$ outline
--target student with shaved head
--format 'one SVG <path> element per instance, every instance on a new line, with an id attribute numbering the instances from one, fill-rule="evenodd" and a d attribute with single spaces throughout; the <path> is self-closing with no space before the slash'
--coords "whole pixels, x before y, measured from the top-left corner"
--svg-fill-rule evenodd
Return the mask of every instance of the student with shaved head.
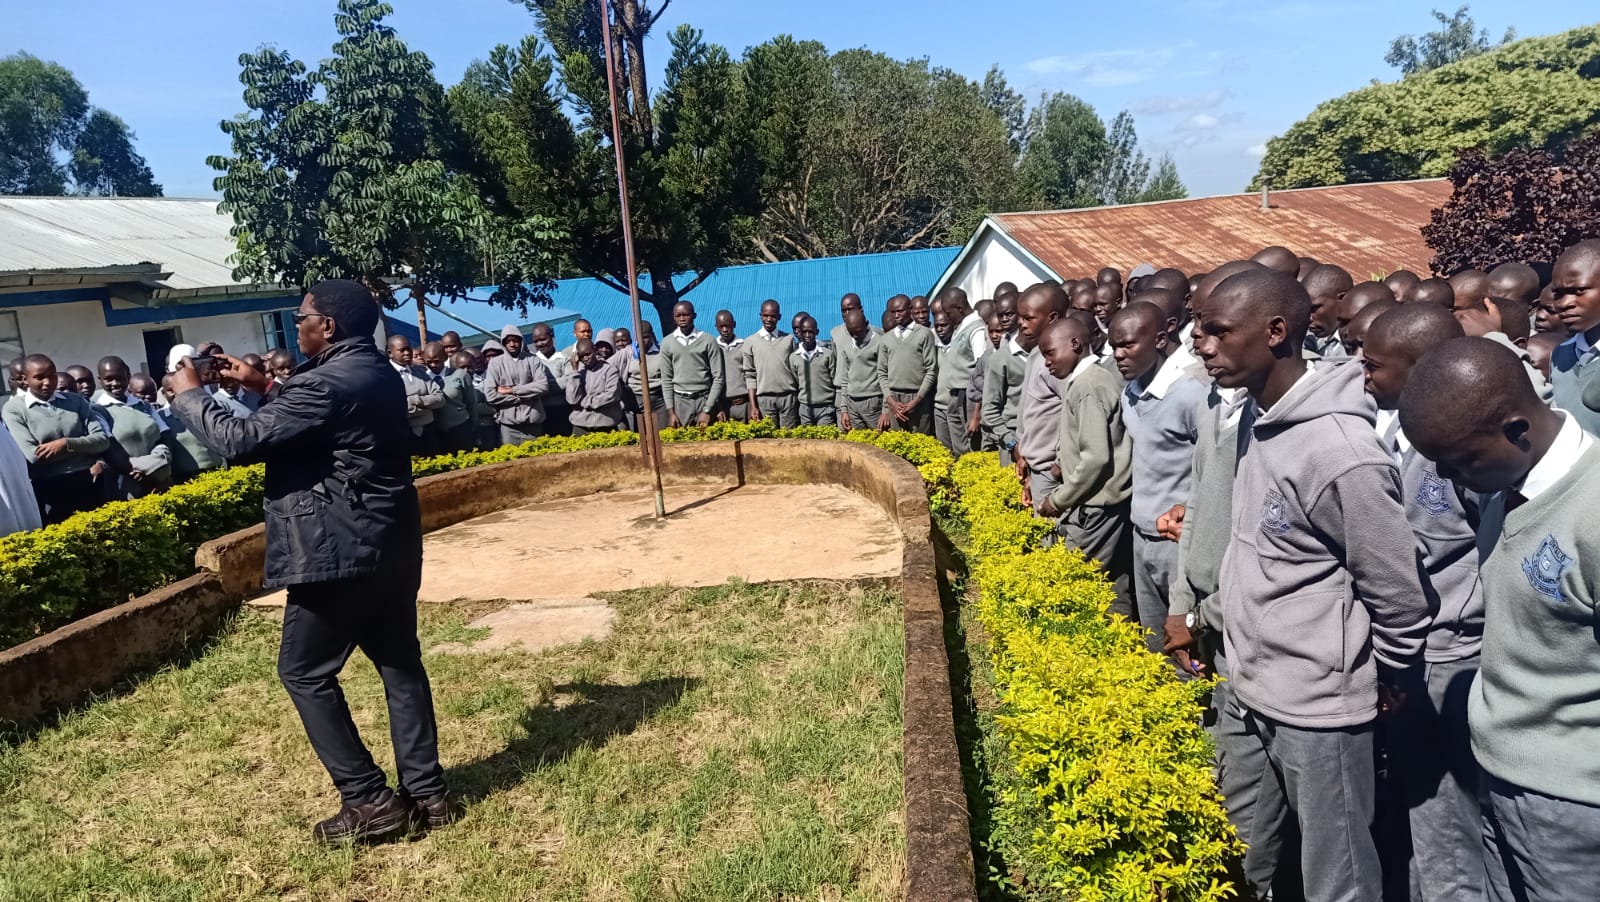
<path id="1" fill-rule="evenodd" d="M 1423 303 L 1439 305 L 1448 309 L 1453 308 L 1455 293 L 1454 289 L 1450 282 L 1436 277 L 1421 281 L 1410 293 L 1408 303 Z"/>
<path id="2" fill-rule="evenodd" d="M 1448 280 L 1452 288 L 1456 300 L 1480 305 L 1484 298 L 1489 297 L 1489 274 L 1476 269 L 1464 269 L 1450 276 Z"/>
<path id="3" fill-rule="evenodd" d="M 1301 260 L 1290 250 L 1281 246 L 1270 246 L 1256 253 L 1250 259 L 1268 268 L 1297 278 L 1301 268 Z"/>
<path id="4" fill-rule="evenodd" d="M 1537 270 L 1524 263 L 1511 262 L 1501 264 L 1490 271 L 1488 279 L 1488 297 L 1516 300 L 1531 306 L 1537 299 L 1541 289 L 1541 280 Z"/>
<path id="5" fill-rule="evenodd" d="M 1247 848 L 1244 876 L 1258 894 L 1270 891 L 1287 817 L 1298 820 L 1304 894 L 1307 900 L 1378 900 L 1381 896 L 1381 865 L 1371 832 L 1375 809 L 1374 723 L 1396 673 L 1419 664 L 1431 611 L 1421 584 L 1415 542 L 1401 502 L 1398 468 L 1378 439 L 1360 368 L 1346 363 L 1304 360 L 1304 340 L 1310 321 L 1310 296 L 1297 280 L 1282 273 L 1254 272 L 1233 276 L 1217 289 L 1206 308 L 1197 351 L 1220 386 L 1248 391 L 1239 427 L 1231 538 L 1220 573 L 1224 642 L 1231 671 L 1230 719 L 1244 728 L 1220 729 L 1234 771 L 1223 781 L 1249 796 L 1248 818 L 1229 808 Z"/>
<path id="6" fill-rule="evenodd" d="M 1362 363 L 1366 390 L 1378 406 L 1377 432 L 1401 471 L 1402 503 L 1421 550 L 1427 590 L 1435 612 L 1426 640 L 1422 672 L 1413 675 L 1389 736 L 1391 759 L 1409 814 L 1412 845 L 1411 865 L 1423 902 L 1484 898 L 1484 871 L 1478 794 L 1482 776 L 1471 750 L 1467 716 L 1467 694 L 1478 669 L 1484 614 L 1476 531 L 1480 518 L 1480 497 L 1439 474 L 1435 464 L 1417 451 L 1399 423 L 1398 404 L 1413 367 L 1426 353 L 1464 334 L 1456 318 L 1435 305 L 1404 305 L 1375 319 L 1365 339 Z"/>
<path id="7" fill-rule="evenodd" d="M 101 501 L 91 469 L 110 446 L 110 438 L 88 401 L 75 392 L 59 392 L 56 368 L 52 359 L 39 353 L 24 357 L 23 384 L 26 392 L 7 399 L 0 411 L 7 428 L 27 462 L 40 517 L 45 525 L 61 522 L 74 513 L 94 508 Z"/>
<path id="8" fill-rule="evenodd" d="M 1062 388 L 1059 380 L 1050 373 L 1038 343 L 1045 329 L 1068 313 L 1068 298 L 1062 287 L 1052 283 L 1038 283 L 1027 289 L 1019 300 L 1019 333 L 1035 346 L 1026 361 L 1016 426 L 1017 440 L 1014 450 L 1016 472 L 1022 482 L 1024 499 L 1036 507 L 1055 486 L 1054 467 L 1056 463 Z"/>
<path id="9" fill-rule="evenodd" d="M 1379 303 L 1395 304 L 1395 300 L 1392 292 L 1383 282 L 1369 281 L 1354 285 L 1347 293 L 1338 308 L 1337 317 L 1337 333 L 1346 357 L 1355 357 L 1359 346 L 1359 342 L 1353 342 L 1347 332 L 1348 325 L 1360 311 L 1370 304 Z"/>
<path id="10" fill-rule="evenodd" d="M 1394 301 L 1379 300 L 1362 307 L 1340 331 L 1341 340 L 1348 354 L 1353 358 L 1358 358 L 1364 346 L 1365 338 L 1373 321 L 1383 314 L 1394 308 L 1414 305 L 1401 305 Z"/>
<path id="11" fill-rule="evenodd" d="M 1334 264 L 1320 264 L 1307 275 L 1302 284 L 1311 299 L 1310 332 L 1306 347 L 1323 358 L 1334 359 L 1345 357 L 1338 334 L 1338 315 L 1345 297 L 1353 286 L 1353 280 L 1347 271 Z"/>
<path id="12" fill-rule="evenodd" d="M 1548 402 L 1553 398 L 1553 391 L 1548 379 L 1535 363 L 1524 347 L 1529 336 L 1529 306 L 1514 299 L 1484 298 L 1475 305 L 1464 303 L 1458 295 L 1452 312 L 1467 336 L 1483 337 L 1502 345 L 1522 359 L 1527 377 L 1541 398 Z"/>
<path id="13" fill-rule="evenodd" d="M 749 406 L 752 419 L 769 419 L 780 428 L 798 427 L 797 385 L 787 360 L 795 345 L 793 335 L 780 329 L 781 310 L 778 301 L 768 299 L 758 308 L 762 328 L 747 338 L 742 360 L 744 379 L 749 388 Z"/>
<path id="14" fill-rule="evenodd" d="M 722 352 L 709 334 L 696 328 L 696 312 L 692 303 L 680 300 L 673 308 L 672 316 L 676 328 L 663 344 L 660 356 L 660 369 L 663 397 L 667 404 L 667 427 L 710 425 L 718 401 L 722 399 L 725 361 Z"/>
<path id="15" fill-rule="evenodd" d="M 1590 897 L 1600 865 L 1600 755 L 1595 755 L 1595 738 L 1600 735 L 1600 621 L 1595 587 L 1600 584 L 1600 534 L 1592 526 L 1600 504 L 1600 449 L 1572 414 L 1543 404 L 1522 376 L 1522 364 L 1507 348 L 1470 336 L 1448 342 L 1425 355 L 1412 369 L 1399 403 L 1401 426 L 1420 454 L 1435 462 L 1439 475 L 1485 496 L 1478 533 L 1485 614 L 1478 676 L 1468 699 L 1472 751 L 1488 778 L 1484 835 L 1489 900 L 1576 900 Z"/>
<path id="16" fill-rule="evenodd" d="M 1600 380 L 1600 304 L 1600 239 L 1591 239 L 1569 247 L 1558 259 L 1553 270 L 1551 286 L 1553 302 L 1561 323 L 1574 334 L 1551 355 L 1553 399 L 1555 405 L 1573 416 L 1582 428 L 1592 434 L 1600 434 L 1600 414 L 1585 407 L 1582 400 L 1588 386 Z"/>
<path id="17" fill-rule="evenodd" d="M 1411 293 L 1421 281 L 1418 275 L 1408 270 L 1401 269 L 1388 274 L 1382 281 L 1391 291 L 1397 303 L 1408 303 L 1411 299 Z"/>
<path id="18" fill-rule="evenodd" d="M 970 308 L 965 290 L 948 286 L 937 295 L 944 313 L 953 328 L 945 353 L 940 358 L 936 384 L 942 404 L 935 404 L 936 410 L 944 416 L 944 426 L 936 430 L 953 454 L 960 455 L 977 449 L 978 430 L 970 427 L 977 422 L 973 416 L 982 397 L 972 398 L 969 391 L 977 361 L 984 356 L 988 345 L 987 328 L 983 318 Z"/>

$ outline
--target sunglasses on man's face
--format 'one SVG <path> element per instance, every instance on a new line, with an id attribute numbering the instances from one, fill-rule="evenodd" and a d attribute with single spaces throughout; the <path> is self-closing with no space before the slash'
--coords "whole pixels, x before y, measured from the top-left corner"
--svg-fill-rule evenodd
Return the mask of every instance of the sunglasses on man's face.
<path id="1" fill-rule="evenodd" d="M 306 313 L 297 311 L 292 316 L 292 322 L 297 326 L 301 325 L 306 321 L 312 317 L 327 318 L 327 316 L 319 313 Z"/>

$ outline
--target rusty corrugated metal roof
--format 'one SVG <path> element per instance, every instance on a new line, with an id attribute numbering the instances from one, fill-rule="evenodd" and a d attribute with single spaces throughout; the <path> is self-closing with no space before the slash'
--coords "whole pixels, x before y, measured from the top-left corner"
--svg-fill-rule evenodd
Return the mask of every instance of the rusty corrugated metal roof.
<path id="1" fill-rule="evenodd" d="M 1445 178 L 1401 182 L 1358 184 L 1270 192 L 1270 210 L 1260 210 L 1260 194 L 1244 194 L 1087 209 L 1000 214 L 991 217 L 1005 232 L 1063 279 L 1090 276 L 1102 266 L 1116 266 L 1125 274 L 1138 263 L 1175 267 L 1191 273 L 1207 271 L 1228 260 L 1246 258 L 1266 246 L 1283 245 L 1302 255 L 1343 266 L 1359 281 L 1377 273 L 1406 268 L 1426 275 L 1432 254 L 1418 230 L 1450 195 L 1451 187 Z"/>

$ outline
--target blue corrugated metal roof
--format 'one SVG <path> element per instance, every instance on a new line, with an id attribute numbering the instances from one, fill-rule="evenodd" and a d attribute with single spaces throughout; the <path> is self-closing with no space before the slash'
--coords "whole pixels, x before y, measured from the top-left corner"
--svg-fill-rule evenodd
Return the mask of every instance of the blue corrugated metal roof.
<path id="1" fill-rule="evenodd" d="M 959 252 L 960 247 L 950 247 L 727 267 L 717 270 L 685 297 L 696 306 L 698 327 L 710 332 L 716 311 L 726 309 L 733 313 L 741 335 L 759 330 L 759 304 L 770 298 L 780 302 L 783 312 L 782 328 L 788 331 L 790 318 L 802 309 L 814 316 L 824 337 L 840 320 L 838 301 L 844 293 L 854 292 L 861 296 L 870 323 L 878 323 L 888 298 L 900 292 L 909 295 L 926 294 Z M 552 298 L 559 307 L 581 311 L 597 330 L 631 324 L 628 296 L 594 279 L 571 279 L 558 282 Z M 693 278 L 686 273 L 675 280 L 681 288 Z M 655 323 L 651 309 L 644 312 Z"/>

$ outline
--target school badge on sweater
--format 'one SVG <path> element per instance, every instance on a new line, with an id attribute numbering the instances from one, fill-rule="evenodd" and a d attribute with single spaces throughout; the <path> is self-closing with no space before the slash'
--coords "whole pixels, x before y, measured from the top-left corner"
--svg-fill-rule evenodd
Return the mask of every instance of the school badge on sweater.
<path id="1" fill-rule="evenodd" d="M 1283 495 L 1275 490 L 1268 490 L 1264 502 L 1260 525 L 1263 531 L 1280 536 L 1286 534 L 1290 528 L 1286 511 L 1287 502 Z"/>
<path id="2" fill-rule="evenodd" d="M 1533 555 L 1523 560 L 1522 569 L 1530 584 L 1537 591 L 1555 601 L 1564 603 L 1559 581 L 1573 559 L 1562 550 L 1555 536 L 1547 535 Z"/>
<path id="3" fill-rule="evenodd" d="M 1450 487 L 1447 483 L 1430 470 L 1425 470 L 1422 474 L 1422 479 L 1415 496 L 1415 502 L 1425 511 L 1434 516 L 1441 516 L 1452 510 L 1449 498 Z"/>

